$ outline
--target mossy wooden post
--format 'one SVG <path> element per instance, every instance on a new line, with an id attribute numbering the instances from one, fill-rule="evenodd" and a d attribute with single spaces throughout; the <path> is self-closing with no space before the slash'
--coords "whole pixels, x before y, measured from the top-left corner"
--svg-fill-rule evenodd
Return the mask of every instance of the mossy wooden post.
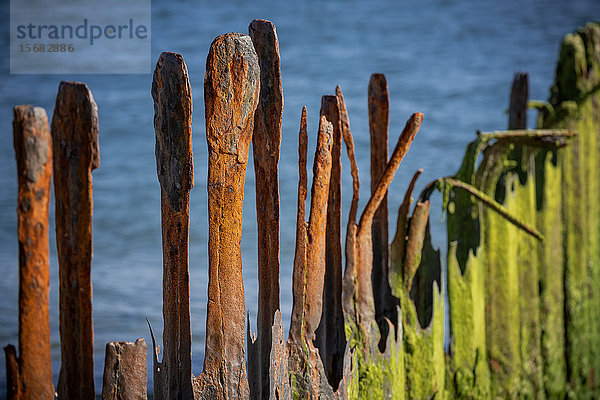
<path id="1" fill-rule="evenodd" d="M 396 310 L 399 303 L 392 295 L 388 280 L 388 245 L 389 241 L 388 224 L 388 203 L 386 194 L 374 216 L 372 232 L 373 238 L 373 265 L 372 276 L 376 319 L 381 333 L 380 350 L 385 351 L 385 343 L 388 333 L 388 325 L 386 318 L 396 325 L 398 320 Z M 371 152 L 371 192 L 373 193 L 388 161 L 388 134 L 389 112 L 389 96 L 386 78 L 383 74 L 373 74 L 370 79 L 368 89 L 368 104 Z"/>
<path id="2" fill-rule="evenodd" d="M 156 137 L 156 144 L 155 148 L 158 178 L 161 189 L 161 214 L 163 257 L 163 318 L 164 322 L 163 339 L 163 358 L 161 362 L 154 356 L 154 396 L 158 399 L 188 399 L 192 397 L 190 297 L 188 255 L 189 233 L 189 199 L 190 191 L 193 186 L 193 166 L 191 128 L 192 106 L 192 95 L 188 77 L 187 68 L 181 55 L 163 51 L 156 65 L 152 87 L 152 95 L 154 102 L 154 125 Z"/>
<path id="3" fill-rule="evenodd" d="M 296 242 L 292 285 L 293 305 L 287 346 L 289 358 L 288 365 L 292 390 L 294 398 L 313 399 L 333 397 L 333 391 L 328 383 L 321 358 L 312 343 L 321 318 L 326 262 L 326 216 L 332 165 L 333 125 L 322 115 L 320 119 L 315 155 L 313 165 L 313 179 L 311 191 L 311 199 L 308 224 L 306 220 L 307 173 L 306 168 L 308 139 L 306 130 L 307 122 L 306 108 L 303 108 L 299 136 L 299 164 L 298 207 Z"/>
<path id="4" fill-rule="evenodd" d="M 275 313 L 279 308 L 279 194 L 278 167 L 281 138 L 281 126 L 283 107 L 283 97 L 280 66 L 279 46 L 275 26 L 268 20 L 253 20 L 249 27 L 249 33 L 255 48 L 260 68 L 260 96 L 254 119 L 254 126 L 252 142 L 256 188 L 257 234 L 258 250 L 258 281 L 257 344 L 253 346 L 249 343 L 249 369 L 248 373 L 251 397 L 258 399 L 267 399 L 270 393 L 269 369 L 272 340 L 271 333 Z"/>
<path id="5" fill-rule="evenodd" d="M 593 398 L 600 396 L 600 384 L 595 376 L 600 370 L 600 256 L 599 245 L 600 191 L 598 177 L 600 142 L 597 135 L 600 130 L 600 54 L 597 49 L 600 44 L 600 23 L 590 23 L 574 33 L 566 35 L 561 45 L 555 80 L 550 96 L 550 106 L 544 110 L 540 119 L 540 125 L 545 128 L 568 128 L 579 134 L 571 146 L 557 155 L 561 167 L 563 186 L 563 201 L 562 212 L 564 235 L 565 328 L 567 365 L 567 375 L 570 395 Z"/>
<path id="6" fill-rule="evenodd" d="M 343 371 L 344 353 L 346 345 L 344 330 L 344 320 L 342 308 L 342 276 L 341 219 L 341 174 L 342 112 L 340 100 L 337 95 L 327 95 L 322 97 L 320 114 L 325 116 L 332 125 L 332 162 L 327 209 L 327 223 L 326 258 L 325 275 L 323 289 L 323 305 L 319 327 L 316 332 L 316 344 L 323 362 L 328 381 L 335 391 L 343 377 Z"/>
<path id="7" fill-rule="evenodd" d="M 145 340 L 141 338 L 134 343 L 130 342 L 111 342 L 106 345 L 104 366 L 102 400 L 119 400 L 123 399 L 134 400 L 147 400 L 147 375 L 146 358 L 147 350 Z"/>
<path id="8" fill-rule="evenodd" d="M 59 269 L 59 307 L 61 350 L 61 364 L 57 390 L 59 398 L 95 400 L 94 379 L 91 265 L 92 253 L 92 170 L 99 166 L 98 132 L 98 108 L 90 91 L 84 83 L 70 82 L 60 82 L 51 127 L 53 146 L 53 166 L 55 201 L 55 219 Z"/>
<path id="9" fill-rule="evenodd" d="M 49 231 L 48 210 L 50 195 L 50 181 L 52 173 L 52 143 L 46 113 L 43 108 L 26 105 L 14 107 L 13 133 L 18 175 L 18 209 L 19 277 L 19 353 L 18 360 L 15 353 L 13 362 L 19 366 L 15 371 L 18 376 L 8 376 L 8 389 L 15 388 L 14 397 L 22 399 L 49 399 L 54 397 L 50 346 L 49 307 L 50 276 L 48 255 L 49 251 L 48 237 Z M 7 365 L 11 354 L 7 352 Z M 7 398 L 13 397 L 7 393 Z"/>
<path id="10" fill-rule="evenodd" d="M 242 215 L 245 178 L 250 143 L 254 127 L 254 119 L 260 91 L 260 72 L 257 56 L 250 37 L 239 33 L 230 33 L 216 37 L 212 44 L 207 59 L 204 92 L 208 159 L 209 255 L 209 278 L 205 356 L 203 373 L 195 380 L 195 397 L 202 398 L 245 399 L 249 397 L 249 392 L 245 362 L 245 307 L 241 252 Z"/>

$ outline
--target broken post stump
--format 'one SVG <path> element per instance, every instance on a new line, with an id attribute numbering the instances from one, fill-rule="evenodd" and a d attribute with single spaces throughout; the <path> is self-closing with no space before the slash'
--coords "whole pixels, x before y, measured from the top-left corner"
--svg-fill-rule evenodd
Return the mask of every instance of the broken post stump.
<path id="1" fill-rule="evenodd" d="M 260 72 L 256 52 L 249 36 L 237 33 L 230 33 L 216 37 L 211 46 L 207 59 L 204 90 L 207 142 L 209 151 L 208 168 L 209 222 L 209 280 L 204 370 L 195 382 L 195 392 L 198 398 L 248 398 L 249 391 L 246 373 L 244 344 L 245 328 L 245 308 L 241 253 L 242 216 L 245 178 L 250 143 L 253 131 L 255 112 L 259 98 L 260 82 Z"/>
<path id="2" fill-rule="evenodd" d="M 146 358 L 147 350 L 145 340 L 142 337 L 134 342 L 111 342 L 107 343 L 106 347 L 103 380 L 102 400 L 119 400 L 123 399 L 132 400 L 147 400 L 147 381 Z"/>
<path id="3" fill-rule="evenodd" d="M 50 193 L 50 181 L 52 173 L 52 143 L 46 113 L 43 108 L 26 105 L 14 107 L 13 133 L 18 175 L 18 209 L 19 273 L 19 356 L 13 355 L 18 366 L 9 382 L 9 390 L 15 390 L 15 396 L 25 399 L 53 398 L 54 392 L 51 361 L 49 315 L 49 290 L 50 283 L 49 260 L 48 212 Z M 10 381 L 15 378 L 19 381 L 15 384 Z"/>
<path id="4" fill-rule="evenodd" d="M 250 24 L 249 31 L 260 66 L 260 95 L 254 118 L 254 125 L 252 142 L 255 176 L 258 254 L 258 278 L 257 347 L 258 359 L 252 357 L 255 351 L 249 351 L 249 380 L 251 397 L 258 399 L 267 399 L 270 393 L 269 372 L 271 345 L 271 331 L 274 321 L 274 316 L 279 307 L 279 194 L 278 165 L 280 152 L 283 99 L 280 65 L 279 45 L 275 27 L 271 21 L 254 19 Z"/>
<path id="5" fill-rule="evenodd" d="M 53 168 L 54 176 L 56 235 L 59 267 L 59 294 L 61 354 L 61 367 L 57 390 L 59 398 L 95 400 L 93 368 L 93 332 L 92 309 L 91 265 L 92 251 L 92 170 L 99 166 L 98 132 L 98 110 L 91 92 L 84 83 L 62 81 L 59 86 L 51 127 L 53 146 Z"/>
<path id="6" fill-rule="evenodd" d="M 156 136 L 156 148 L 157 174 L 161 189 L 161 213 L 163 256 L 163 314 L 164 324 L 163 339 L 164 355 L 161 363 L 154 356 L 154 397 L 160 399 L 188 399 L 192 397 L 190 302 L 188 255 L 189 233 L 189 196 L 193 183 L 193 164 L 191 131 L 192 97 L 186 64 L 180 54 L 163 51 L 156 65 L 152 87 L 152 95 L 154 102 L 154 125 Z"/>

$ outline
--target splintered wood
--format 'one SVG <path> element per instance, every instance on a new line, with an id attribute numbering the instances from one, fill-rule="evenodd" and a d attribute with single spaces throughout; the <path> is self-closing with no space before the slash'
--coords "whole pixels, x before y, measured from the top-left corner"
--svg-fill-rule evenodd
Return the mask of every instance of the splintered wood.
<path id="1" fill-rule="evenodd" d="M 157 62 L 152 87 L 152 95 L 154 102 L 154 125 L 156 136 L 156 149 L 157 174 L 161 189 L 161 212 L 163 255 L 163 316 L 164 322 L 163 341 L 164 355 L 160 364 L 154 350 L 154 396 L 158 399 L 192 399 L 190 300 L 188 254 L 189 226 L 189 196 L 193 183 L 193 168 L 191 131 L 192 97 L 186 66 L 180 54 L 163 52 Z"/>
<path id="2" fill-rule="evenodd" d="M 54 177 L 56 234 L 59 268 L 59 295 L 61 354 L 61 366 L 58 383 L 57 391 L 60 398 L 78 399 L 95 399 L 94 376 L 91 268 L 92 248 L 92 170 L 99 166 L 98 134 L 98 110 L 91 92 L 84 83 L 70 82 L 61 82 L 58 93 L 51 125 L 53 148 L 53 165 Z"/>

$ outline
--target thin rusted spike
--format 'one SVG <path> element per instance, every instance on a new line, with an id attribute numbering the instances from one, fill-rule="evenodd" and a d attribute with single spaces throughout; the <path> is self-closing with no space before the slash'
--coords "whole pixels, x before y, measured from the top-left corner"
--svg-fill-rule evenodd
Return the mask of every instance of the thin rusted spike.
<path id="1" fill-rule="evenodd" d="M 22 105 L 14 108 L 13 132 L 17 164 L 19 192 L 18 197 L 19 280 L 19 375 L 23 399 L 44 398 L 53 398 L 54 392 L 51 361 L 49 315 L 48 307 L 50 278 L 49 267 L 48 210 L 50 194 L 50 182 L 52 171 L 52 143 L 46 113 L 43 108 Z"/>
<path id="2" fill-rule="evenodd" d="M 305 292 L 306 257 L 307 231 L 306 216 L 307 182 L 307 149 L 308 145 L 307 122 L 307 114 L 306 105 L 302 109 L 299 137 L 299 146 L 298 150 L 299 156 L 299 176 L 297 202 L 297 216 L 296 239 L 294 264 L 292 280 L 292 296 L 293 302 L 289 334 L 289 340 L 299 347 L 301 343 L 303 337 L 302 332 L 304 314 Z"/>
<path id="3" fill-rule="evenodd" d="M 313 180 L 311 192 L 311 203 L 307 234 L 307 261 L 305 289 L 305 338 L 312 339 L 319 324 L 322 312 L 324 279 L 325 279 L 327 238 L 325 221 L 329 218 L 328 209 L 328 203 L 331 193 L 330 189 L 333 166 L 333 126 L 324 116 L 320 117 L 319 130 L 317 142 L 317 148 L 313 165 Z"/>
<path id="4" fill-rule="evenodd" d="M 207 141 L 209 150 L 208 177 L 209 213 L 209 281 L 204 369 L 196 384 L 197 392 L 203 398 L 248 398 L 249 392 L 245 364 L 244 338 L 245 334 L 245 308 L 241 253 L 242 213 L 245 177 L 249 147 L 253 132 L 254 118 L 260 90 L 260 72 L 256 52 L 249 36 L 235 33 L 218 36 L 212 43 L 207 60 L 204 90 Z"/>
<path id="5" fill-rule="evenodd" d="M 414 113 L 407 122 L 400 136 L 390 159 L 386 167 L 361 216 L 359 225 L 361 229 L 371 229 L 371 225 L 374 214 L 386 193 L 389 186 L 402 160 L 406 154 L 420 127 L 423 117 L 423 113 Z"/>
<path id="6" fill-rule="evenodd" d="M 390 260 L 394 260 L 390 264 L 388 278 L 391 289 L 395 297 L 400 297 L 400 293 L 397 291 L 402 289 L 403 275 L 403 269 L 402 264 L 404 260 L 405 248 L 406 243 L 405 239 L 407 231 L 407 225 L 409 218 L 409 213 L 412 200 L 412 195 L 417 180 L 423 171 L 423 169 L 419 169 L 415 173 L 405 194 L 403 201 L 398 210 L 397 223 L 397 230 L 390 246 Z"/>
<path id="7" fill-rule="evenodd" d="M 375 334 L 372 325 L 375 321 L 375 314 L 371 276 L 373 252 L 371 234 L 372 222 L 375 211 L 379 206 L 402 160 L 406 154 L 412 142 L 420 127 L 423 117 L 422 113 L 415 113 L 409 119 L 399 138 L 393 153 L 382 175 L 361 216 L 360 221 L 356 229 L 354 255 L 349 258 L 355 263 L 356 285 L 356 299 L 358 307 L 359 320 L 372 339 Z"/>
<path id="8" fill-rule="evenodd" d="M 338 85 L 336 88 L 336 95 L 338 102 L 340 113 L 340 120 L 343 138 L 345 143 L 351 168 L 351 174 L 353 181 L 353 193 L 348 223 L 355 224 L 359 197 L 359 191 L 360 187 L 359 174 L 355 156 L 354 141 L 349 126 L 349 118 L 343 95 L 341 89 Z"/>
<path id="9" fill-rule="evenodd" d="M 59 268 L 59 297 L 61 352 L 61 366 L 57 390 L 59 398 L 78 399 L 95 399 L 93 367 L 93 333 L 91 267 L 92 249 L 92 180 L 91 171 L 99 166 L 98 131 L 98 113 L 97 106 L 89 89 L 84 83 L 70 82 L 61 82 L 59 88 L 51 126 L 53 146 L 53 170 L 54 176 L 56 233 Z"/>
<path id="10" fill-rule="evenodd" d="M 19 374 L 19 363 L 17 357 L 16 350 L 13 345 L 8 345 L 4 347 L 6 366 L 6 376 L 7 380 L 6 391 L 6 400 L 20 400 L 23 398 L 23 394 L 21 384 L 21 380 Z"/>
<path id="11" fill-rule="evenodd" d="M 412 286 L 413 279 L 421 261 L 421 257 L 426 227 L 428 222 L 430 206 L 429 200 L 422 202 L 418 202 L 416 205 L 411 219 L 407 237 L 405 257 L 403 264 L 404 273 L 403 274 L 403 281 L 406 288 L 406 292 L 409 293 Z"/>
<path id="12" fill-rule="evenodd" d="M 255 172 L 258 256 L 258 281 L 259 285 L 257 323 L 257 334 L 259 358 L 259 382 L 252 382 L 252 372 L 249 376 L 251 394 L 253 398 L 268 398 L 270 390 L 269 385 L 269 370 L 271 343 L 271 329 L 273 325 L 275 312 L 279 309 L 279 195 L 278 166 L 281 138 L 281 126 L 283 106 L 283 95 L 281 79 L 279 45 L 275 27 L 271 21 L 254 19 L 249 26 L 249 33 L 258 57 L 260 68 L 260 100 L 256 109 L 253 136 L 253 155 Z"/>
<path id="13" fill-rule="evenodd" d="M 524 72 L 519 72 L 515 74 L 512 86 L 509 110 L 509 129 L 515 130 L 518 129 L 526 129 L 527 125 L 527 104 L 529 96 L 528 74 Z"/>
<path id="14" fill-rule="evenodd" d="M 331 121 L 333 130 L 332 163 L 327 210 L 326 247 L 326 262 L 323 292 L 323 305 L 320 324 L 316 334 L 316 345 L 319 349 L 319 353 L 322 359 L 327 378 L 335 391 L 342 377 L 343 367 L 343 354 L 346 343 L 344 329 L 344 320 L 342 308 L 342 275 L 341 218 L 341 155 L 342 129 L 340 105 L 337 96 L 322 96 L 321 114 Z"/>
<path id="15" fill-rule="evenodd" d="M 147 400 L 147 395 L 146 344 L 144 338 L 139 338 L 135 343 L 129 342 L 111 342 L 107 343 L 106 347 L 103 382 L 102 400 L 117 400 L 124 399 Z"/>
<path id="16" fill-rule="evenodd" d="M 385 350 L 388 324 L 384 318 L 389 319 L 395 325 L 397 321 L 396 311 L 398 302 L 392 295 L 388 280 L 388 245 L 389 241 L 388 224 L 388 206 L 386 193 L 373 217 L 372 234 L 373 260 L 372 279 L 376 319 L 382 334 L 380 345 L 381 351 Z M 373 74 L 370 79 L 368 90 L 368 101 L 370 136 L 371 154 L 371 193 L 375 191 L 377 184 L 385 169 L 388 157 L 389 96 L 386 78 L 383 74 Z"/>
<path id="17" fill-rule="evenodd" d="M 152 95 L 154 102 L 154 125 L 156 137 L 155 149 L 158 179 L 161 187 L 161 214 L 163 257 L 163 317 L 164 321 L 163 340 L 164 353 L 162 362 L 154 367 L 154 397 L 161 399 L 187 399 L 192 398 L 191 349 L 190 301 L 188 254 L 189 236 L 189 197 L 193 182 L 192 138 L 191 133 L 192 97 L 186 64 L 180 54 L 163 51 L 156 65 L 152 87 Z"/>

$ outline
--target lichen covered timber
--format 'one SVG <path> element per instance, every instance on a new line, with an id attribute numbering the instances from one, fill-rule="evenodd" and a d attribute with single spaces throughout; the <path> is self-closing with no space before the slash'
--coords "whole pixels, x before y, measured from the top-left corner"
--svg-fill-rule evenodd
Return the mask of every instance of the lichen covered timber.
<path id="1" fill-rule="evenodd" d="M 578 135 L 569 148 L 559 153 L 557 159 L 563 184 L 562 208 L 565 309 L 565 325 L 568 395 L 583 398 L 592 398 L 600 396 L 600 383 L 596 376 L 600 371 L 600 252 L 599 246 L 600 208 L 598 201 L 600 194 L 598 175 L 600 143 L 598 137 L 600 130 L 600 23 L 590 23 L 574 33 L 566 35 L 561 44 L 554 85 L 551 89 L 549 104 L 541 113 L 538 123 L 542 128 L 564 128 L 576 131 Z M 548 364 L 547 377 L 548 382 L 558 373 Z M 549 349 L 553 343 L 547 343 Z"/>

